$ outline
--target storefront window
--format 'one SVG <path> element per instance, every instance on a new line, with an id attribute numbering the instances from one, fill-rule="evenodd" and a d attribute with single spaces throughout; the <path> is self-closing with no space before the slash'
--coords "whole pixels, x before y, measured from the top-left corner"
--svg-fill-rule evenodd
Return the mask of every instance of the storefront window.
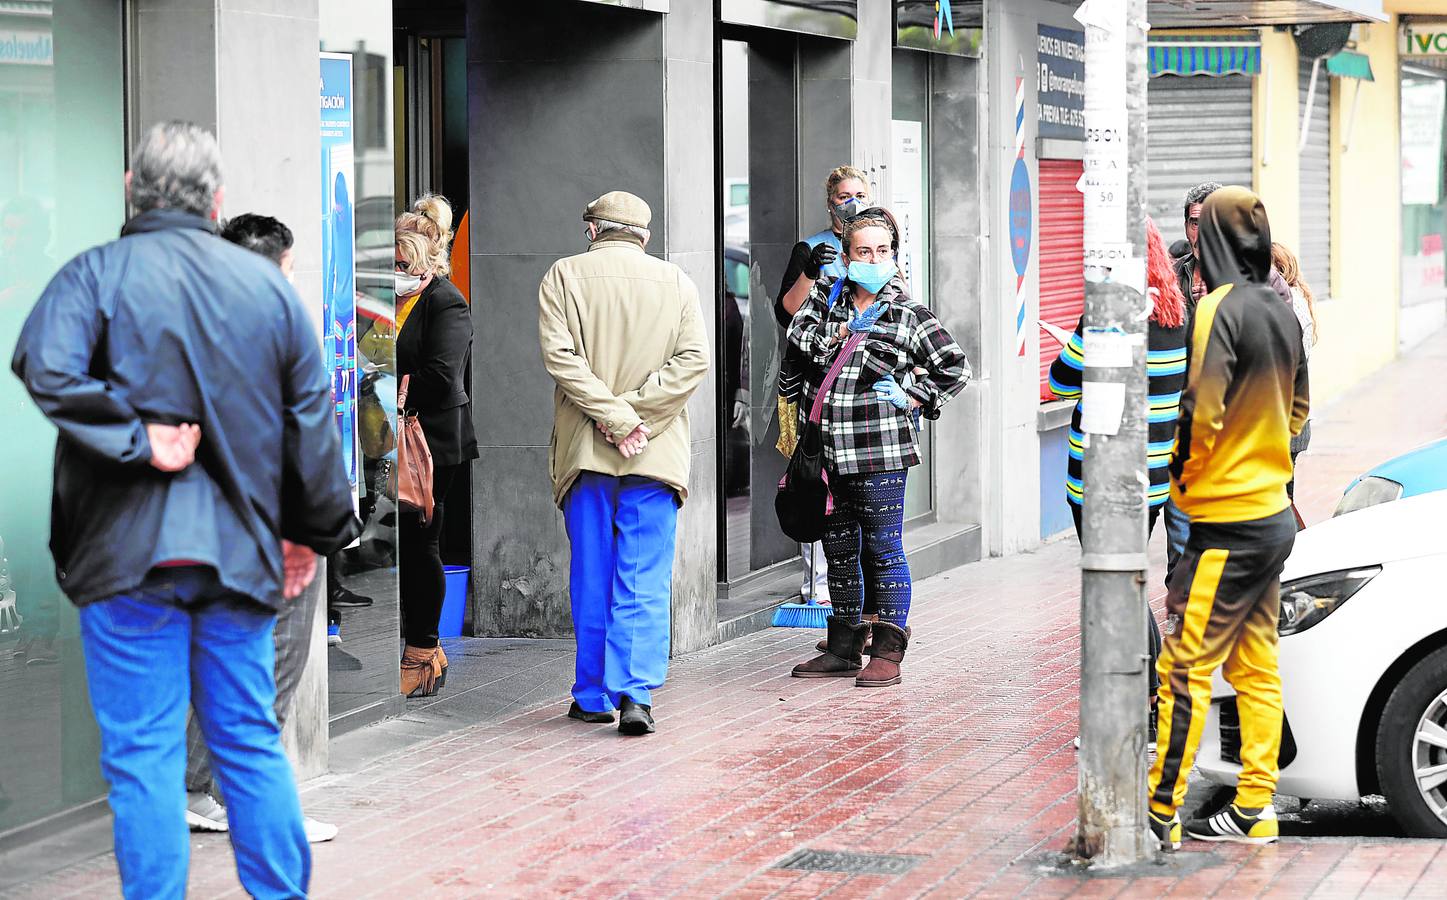
<path id="1" fill-rule="evenodd" d="M 1447 70 L 1433 69 L 1428 60 L 1414 60 L 1411 65 L 1403 64 L 1401 87 L 1401 247 L 1400 342 L 1403 350 L 1436 332 L 1447 319 L 1447 257 L 1444 253 L 1444 233 L 1447 229 L 1447 203 L 1444 199 L 1443 167 L 1444 153 L 1444 129 L 1447 125 Z"/>
<path id="2" fill-rule="evenodd" d="M 120 2 L 116 0 L 67 0 L 63 3 L 31 2 L 15 13 L 0 3 L 0 362 L 0 414 L 7 436 L 0 444 L 0 762 L 0 834 L 103 796 L 105 787 L 97 766 L 98 741 L 86 691 L 76 612 L 57 586 L 48 545 L 51 469 L 55 432 L 7 369 L 20 329 L 44 286 L 60 265 L 80 251 L 115 237 L 123 221 L 124 144 Z"/>
<path id="3" fill-rule="evenodd" d="M 895 216 L 900 228 L 899 264 L 914 299 L 930 306 L 930 189 L 929 166 L 930 128 L 930 54 L 907 50 L 896 50 L 893 55 L 891 140 L 889 178 L 885 202 Z M 916 518 L 932 511 L 932 427 L 925 422 L 920 437 L 921 464 L 909 473 L 906 491 L 906 518 Z"/>
<path id="4" fill-rule="evenodd" d="M 393 426 L 396 416 L 393 268 L 394 185 L 392 107 L 392 6 L 387 0 L 324 0 L 320 5 L 321 50 L 329 57 L 329 71 L 350 101 L 350 127 L 324 138 L 324 151 L 329 151 L 325 183 L 334 184 L 339 174 L 350 187 L 355 341 L 357 490 L 364 531 L 358 543 L 331 558 L 328 591 L 330 713 L 335 729 L 363 724 L 388 713 L 399 699 L 399 611 L 396 565 L 395 507 L 386 487 L 395 456 Z M 334 246 L 342 247 L 345 235 L 331 237 Z M 322 216 L 333 215 L 323 203 Z"/>

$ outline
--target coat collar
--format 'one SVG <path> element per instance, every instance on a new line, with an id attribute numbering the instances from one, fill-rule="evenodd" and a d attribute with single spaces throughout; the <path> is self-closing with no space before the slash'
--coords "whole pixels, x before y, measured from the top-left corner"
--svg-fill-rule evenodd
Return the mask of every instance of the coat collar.
<path id="1" fill-rule="evenodd" d="M 625 247 L 640 252 L 644 251 L 643 245 L 635 237 L 622 235 L 615 230 L 604 234 L 589 244 L 588 251 L 592 251 L 609 247 Z"/>
<path id="2" fill-rule="evenodd" d="M 138 214 L 128 221 L 121 230 L 121 237 L 137 234 L 174 229 L 197 229 L 213 233 L 217 233 L 217 226 L 214 221 L 184 210 L 160 208 L 146 211 Z"/>

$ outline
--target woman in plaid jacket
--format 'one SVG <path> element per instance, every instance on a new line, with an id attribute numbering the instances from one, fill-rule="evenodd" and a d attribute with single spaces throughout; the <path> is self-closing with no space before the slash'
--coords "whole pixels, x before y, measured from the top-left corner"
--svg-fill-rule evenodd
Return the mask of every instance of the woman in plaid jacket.
<path id="1" fill-rule="evenodd" d="M 817 374 L 829 369 L 853 335 L 865 336 L 851 351 L 822 406 L 824 461 L 834 505 L 826 520 L 823 544 L 829 564 L 829 587 L 835 613 L 829 618 L 825 652 L 793 669 L 794 677 L 856 677 L 856 686 L 875 687 L 897 684 L 909 636 L 907 621 L 912 584 L 902 542 L 906 472 L 920 461 L 915 411 L 930 419 L 938 419 L 942 405 L 962 390 L 972 374 L 964 353 L 931 310 L 909 297 L 894 260 L 895 239 L 885 218 L 863 215 L 847 221 L 842 238 L 849 268 L 841 286 L 833 279 L 821 279 L 789 325 L 788 340 L 813 362 L 815 374 L 798 384 L 801 427 L 818 390 Z M 866 593 L 878 603 L 880 622 L 874 626 L 870 664 L 861 670 L 862 650 L 871 628 L 860 620 Z"/>

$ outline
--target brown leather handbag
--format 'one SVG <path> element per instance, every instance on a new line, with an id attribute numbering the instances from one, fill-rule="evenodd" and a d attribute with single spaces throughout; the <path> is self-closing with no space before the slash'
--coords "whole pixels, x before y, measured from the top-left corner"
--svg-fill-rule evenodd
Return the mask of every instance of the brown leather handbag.
<path id="1" fill-rule="evenodd" d="M 411 375 L 402 377 L 398 391 L 398 410 L 399 420 L 396 443 L 397 463 L 393 468 L 395 495 L 400 506 L 418 511 L 424 524 L 430 522 L 434 509 L 434 469 L 432 457 L 417 412 L 405 409 Z"/>

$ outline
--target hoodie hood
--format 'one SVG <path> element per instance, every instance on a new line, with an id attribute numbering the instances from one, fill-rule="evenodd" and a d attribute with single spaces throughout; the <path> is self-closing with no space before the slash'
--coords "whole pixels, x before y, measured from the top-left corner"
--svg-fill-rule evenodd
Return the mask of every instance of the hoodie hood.
<path id="1" fill-rule="evenodd" d="M 1266 212 L 1260 198 L 1250 190 L 1237 186 L 1228 186 L 1212 192 L 1205 201 L 1200 216 L 1198 243 L 1201 253 L 1202 276 L 1209 290 L 1213 290 L 1225 284 L 1255 283 L 1267 285 L 1271 263 L 1271 236 Z"/>

